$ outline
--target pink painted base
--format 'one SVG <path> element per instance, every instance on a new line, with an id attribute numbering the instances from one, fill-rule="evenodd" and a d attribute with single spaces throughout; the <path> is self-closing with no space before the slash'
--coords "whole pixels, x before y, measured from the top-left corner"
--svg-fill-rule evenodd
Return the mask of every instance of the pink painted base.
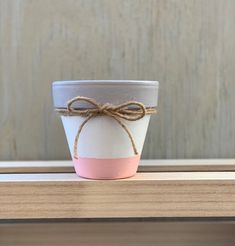
<path id="1" fill-rule="evenodd" d="M 75 168 L 76 174 L 82 177 L 90 179 L 118 179 L 127 178 L 135 175 L 137 170 L 140 158 L 140 155 L 134 155 L 136 156 L 126 158 L 108 159 L 99 159 L 93 158 L 79 157 L 79 159 L 73 159 L 74 166 Z"/>

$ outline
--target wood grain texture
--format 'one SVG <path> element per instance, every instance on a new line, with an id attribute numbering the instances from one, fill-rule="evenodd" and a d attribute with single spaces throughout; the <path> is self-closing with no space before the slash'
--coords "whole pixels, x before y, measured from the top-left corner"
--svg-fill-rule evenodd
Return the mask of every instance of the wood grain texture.
<path id="1" fill-rule="evenodd" d="M 138 79 L 160 80 L 159 114 L 152 118 L 143 153 L 143 158 L 234 158 L 235 140 L 234 128 L 235 122 L 235 85 L 234 81 L 235 73 L 234 65 L 235 61 L 235 0 L 148 0 L 111 0 L 42 0 L 0 0 L 0 160 L 57 159 L 70 158 L 62 126 L 52 107 L 51 92 L 51 84 L 52 80 L 75 79 Z"/>
<path id="2" fill-rule="evenodd" d="M 206 171 L 204 172 L 229 171 L 235 171 L 235 159 L 187 159 L 183 160 L 177 159 L 166 159 L 164 160 L 141 160 L 138 168 L 138 172 L 184 172 L 188 171 L 193 172 L 193 171 L 197 172 Z M 75 172 L 72 161 L 7 161 L 3 162 L 3 160 L 0 164 L 0 174 L 3 173 L 73 173 Z"/>
<path id="3" fill-rule="evenodd" d="M 0 219 L 23 219 L 46 218 L 146 218 L 179 217 L 235 217 L 235 172 L 172 172 L 170 173 L 139 173 L 134 177 L 128 179 L 113 181 L 98 181 L 82 179 L 71 173 L 49 174 L 0 174 Z"/>
<path id="4" fill-rule="evenodd" d="M 92 245 L 103 246 L 117 246 L 121 245 L 136 246 L 141 246 L 145 245 L 154 246 L 158 245 L 163 246 L 207 246 L 211 245 L 216 246 L 231 246 L 235 244 L 235 235 L 234 237 L 235 224 L 233 223 L 198 222 L 194 223 L 190 222 L 167 222 L 158 223 L 156 222 L 116 222 L 102 223 L 98 222 L 86 223 L 43 223 L 41 222 L 37 224 L 35 223 L 0 224 L 0 244 L 6 246 L 20 245 L 25 246 L 62 246 L 66 245 L 75 246 L 79 245 L 88 246 Z"/>

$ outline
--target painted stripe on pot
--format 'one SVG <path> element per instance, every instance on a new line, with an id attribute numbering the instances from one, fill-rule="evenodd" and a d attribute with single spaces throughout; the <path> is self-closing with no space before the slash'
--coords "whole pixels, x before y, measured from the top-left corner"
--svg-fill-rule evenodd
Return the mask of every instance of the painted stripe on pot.
<path id="1" fill-rule="evenodd" d="M 137 171 L 138 166 L 140 158 L 140 155 L 135 155 L 135 156 L 124 158 L 107 159 L 87 158 L 79 157 L 79 159 L 74 159 L 73 161 L 76 173 L 80 176 L 85 178 L 96 179 L 116 179 L 125 178 L 129 177 L 134 176 Z"/>

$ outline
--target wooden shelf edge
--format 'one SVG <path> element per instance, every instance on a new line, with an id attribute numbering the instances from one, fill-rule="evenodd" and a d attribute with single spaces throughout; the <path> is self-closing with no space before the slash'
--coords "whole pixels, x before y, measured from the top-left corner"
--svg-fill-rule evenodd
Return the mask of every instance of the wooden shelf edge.
<path id="1" fill-rule="evenodd" d="M 163 160 L 157 159 L 159 160 L 141 160 L 138 171 L 141 172 L 173 172 L 202 171 L 235 171 L 235 159 L 187 159 L 181 160 L 171 159 Z M 61 161 L 4 161 L 0 162 L 0 174 L 3 173 L 74 173 L 74 170 L 72 162 L 67 160 Z"/>
<path id="2" fill-rule="evenodd" d="M 139 173 L 134 177 L 127 179 L 112 181 L 97 181 L 84 179 L 77 177 L 74 173 L 22 174 L 0 174 L 0 219 L 26 219 L 49 218 L 146 218 L 169 217 L 235 217 L 235 172 L 176 172 L 148 173 Z"/>

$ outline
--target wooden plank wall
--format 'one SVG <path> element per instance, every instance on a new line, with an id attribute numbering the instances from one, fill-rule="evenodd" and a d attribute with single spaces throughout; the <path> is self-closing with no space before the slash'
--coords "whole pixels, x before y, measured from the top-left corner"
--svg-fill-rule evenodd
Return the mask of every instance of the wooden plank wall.
<path id="1" fill-rule="evenodd" d="M 51 92 L 51 84 L 52 80 L 79 79 L 138 79 L 160 80 L 159 115 L 152 118 L 143 154 L 143 158 L 234 158 L 235 140 L 234 132 L 235 118 L 235 81 L 235 57 L 235 1 L 231 0 L 113 0 L 42 0 L 0 0 L 0 151 L 0 160 L 57 159 L 70 158 L 61 124 L 52 107 Z"/>

